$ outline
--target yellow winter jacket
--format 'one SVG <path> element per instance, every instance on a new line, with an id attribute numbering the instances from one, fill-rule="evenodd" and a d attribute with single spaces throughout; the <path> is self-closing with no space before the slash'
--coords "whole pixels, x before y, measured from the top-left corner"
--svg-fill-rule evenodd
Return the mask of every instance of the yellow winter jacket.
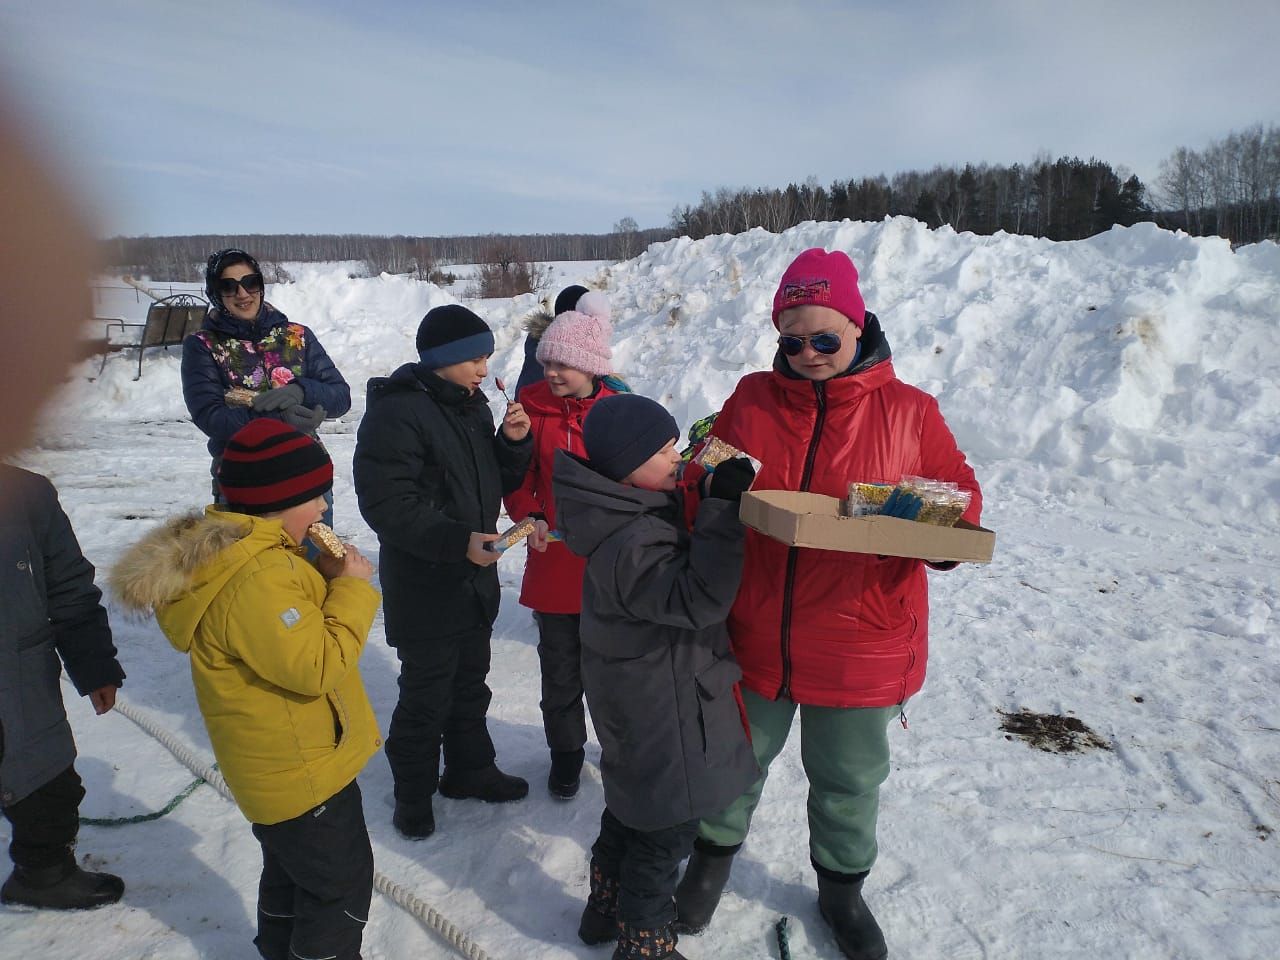
<path id="1" fill-rule="evenodd" d="M 203 513 L 173 519 L 129 549 L 111 572 L 112 587 L 123 602 L 137 610 L 152 610 L 173 647 L 189 655 L 197 698 L 219 767 L 242 812 L 252 823 L 271 824 L 291 819 L 326 800 L 353 780 L 382 742 L 357 666 L 380 601 L 380 593 L 364 580 L 344 576 L 326 582 L 276 520 L 231 513 L 209 506 Z"/>

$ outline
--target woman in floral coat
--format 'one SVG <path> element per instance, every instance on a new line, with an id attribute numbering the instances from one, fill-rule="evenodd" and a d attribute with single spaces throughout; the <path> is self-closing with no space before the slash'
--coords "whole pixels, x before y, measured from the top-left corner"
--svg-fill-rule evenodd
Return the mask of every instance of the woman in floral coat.
<path id="1" fill-rule="evenodd" d="M 204 287 L 212 305 L 201 330 L 187 338 L 183 345 L 182 380 L 184 399 L 195 424 L 207 435 L 214 477 L 228 438 L 253 418 L 269 415 L 313 437 L 322 421 L 339 417 L 351 408 L 349 387 L 310 328 L 292 322 L 264 299 L 264 279 L 257 260 L 243 250 L 232 248 L 218 251 L 208 258 Z M 213 491 L 216 500 L 219 493 L 215 479 Z"/>

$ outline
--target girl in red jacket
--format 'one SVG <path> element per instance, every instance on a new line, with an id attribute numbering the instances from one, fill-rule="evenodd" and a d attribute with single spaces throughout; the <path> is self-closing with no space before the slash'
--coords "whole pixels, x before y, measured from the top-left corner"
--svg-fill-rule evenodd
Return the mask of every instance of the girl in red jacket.
<path id="1" fill-rule="evenodd" d="M 810 860 L 818 874 L 819 907 L 846 957 L 878 960 L 886 955 L 885 940 L 860 891 L 875 858 L 879 787 L 889 773 L 888 724 L 923 683 L 927 653 L 928 602 L 925 563 L 921 560 L 795 548 L 748 530 L 742 582 L 728 621 L 733 650 L 743 670 L 743 693 L 757 761 L 765 774 L 787 739 L 795 712 L 799 709 L 803 762 L 809 785 Z M 772 371 L 743 377 L 710 432 L 763 462 L 755 487 L 846 496 L 849 481 L 896 483 L 907 474 L 954 482 L 973 495 L 963 519 L 978 523 L 982 502 L 976 479 L 931 396 L 897 379 L 877 317 L 865 310 L 853 263 L 846 254 L 814 248 L 801 254 L 786 270 L 774 299 L 772 318 L 781 335 Z M 732 858 L 745 839 L 764 777 L 719 816 L 705 820 L 676 900 L 682 928 L 695 931 L 708 923 L 728 879 Z"/>
<path id="2" fill-rule="evenodd" d="M 571 553 L 562 542 L 548 542 L 545 552 L 537 551 L 557 522 L 552 492 L 553 457 L 558 448 L 584 456 L 582 423 L 595 401 L 628 389 L 612 375 L 611 330 L 609 305 L 603 293 L 591 292 L 580 297 L 574 309 L 559 313 L 539 340 L 536 356 L 544 371 L 544 379 L 524 388 L 517 397 L 531 419 L 535 450 L 522 487 L 503 500 L 513 522 L 532 516 L 542 521 L 530 545 L 519 603 L 533 610 L 539 633 L 538 651 L 542 677 L 541 711 L 552 762 L 547 787 L 556 798 L 570 800 L 578 792 L 586 738 L 579 630 L 585 560 Z"/>

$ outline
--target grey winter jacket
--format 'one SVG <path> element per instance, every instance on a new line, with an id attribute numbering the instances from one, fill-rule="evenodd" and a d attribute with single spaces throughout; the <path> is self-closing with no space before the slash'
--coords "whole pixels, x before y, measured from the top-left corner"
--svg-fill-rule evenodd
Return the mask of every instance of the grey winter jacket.
<path id="1" fill-rule="evenodd" d="M 61 698 L 59 657 L 81 696 L 108 685 L 120 686 L 126 674 L 120 668 L 99 589 L 94 584 L 94 568 L 84 557 L 52 485 L 44 477 L 0 463 L 0 805 L 8 806 L 22 799 L 70 766 L 77 754 Z"/>
<path id="2" fill-rule="evenodd" d="M 584 581 L 581 625 L 583 686 L 602 751 L 602 772 L 607 808 L 623 823 L 637 830 L 657 830 L 717 813 L 737 798 L 760 776 L 746 734 L 734 685 L 742 674 L 731 653 L 724 622 L 738 589 L 743 560 L 743 531 L 736 502 L 708 498 L 699 505 L 692 535 L 685 529 L 677 496 L 623 485 L 604 478 L 571 453 L 557 451 L 553 473 L 558 525 L 570 550 L 588 559 Z"/>

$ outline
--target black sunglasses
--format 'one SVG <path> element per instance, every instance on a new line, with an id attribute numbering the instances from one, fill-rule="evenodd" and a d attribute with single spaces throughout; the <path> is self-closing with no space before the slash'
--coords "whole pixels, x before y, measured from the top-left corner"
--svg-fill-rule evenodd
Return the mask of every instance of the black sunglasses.
<path id="1" fill-rule="evenodd" d="M 261 273 L 250 273 L 239 279 L 227 277 L 219 278 L 217 282 L 217 290 L 221 296 L 234 296 L 238 288 L 242 288 L 247 294 L 256 294 L 262 292 L 264 288 L 264 279 Z"/>
<path id="2" fill-rule="evenodd" d="M 798 356 L 803 350 L 806 342 L 810 344 L 817 353 L 825 355 L 833 355 L 841 349 L 841 334 L 827 332 L 809 336 L 799 336 L 783 335 L 778 337 L 778 343 L 783 353 L 789 356 Z"/>

